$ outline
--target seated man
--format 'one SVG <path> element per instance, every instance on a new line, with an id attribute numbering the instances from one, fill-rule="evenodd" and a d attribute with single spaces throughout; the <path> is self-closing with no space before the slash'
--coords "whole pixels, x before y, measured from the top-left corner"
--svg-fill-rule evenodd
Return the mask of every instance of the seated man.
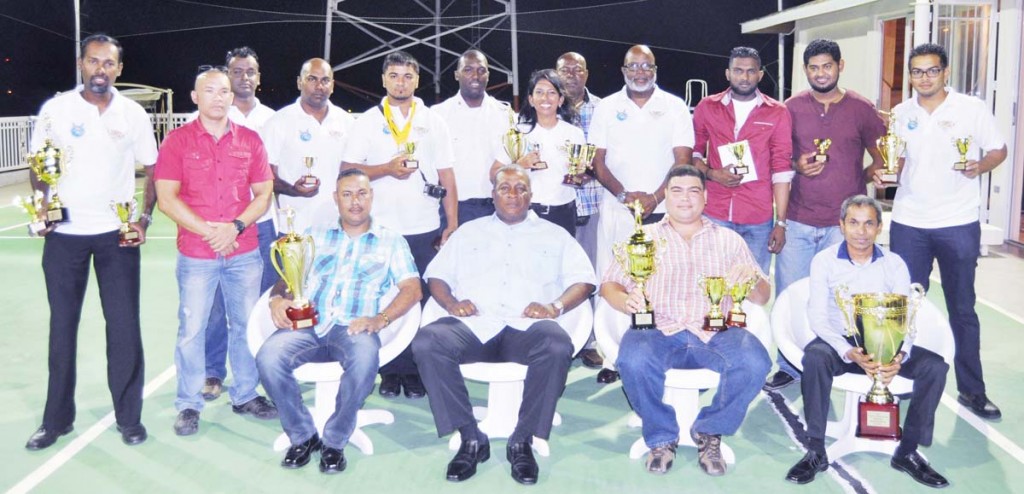
<path id="1" fill-rule="evenodd" d="M 384 228 L 372 221 L 370 216 L 373 194 L 368 177 L 361 170 L 351 169 L 340 172 L 334 197 L 340 216 L 339 226 L 316 226 L 310 231 L 316 246 L 316 254 L 308 280 L 307 292 L 319 313 L 319 324 L 294 331 L 285 311 L 294 304 L 283 280 L 278 281 L 271 292 L 270 305 L 274 323 L 279 329 L 268 338 L 255 357 L 264 388 L 277 405 L 282 425 L 292 444 L 281 464 L 284 468 L 298 468 L 307 464 L 313 452 L 321 450 L 320 472 L 337 474 L 347 467 L 343 451 L 356 425 L 357 412 L 373 388 L 381 343 L 377 333 L 407 312 L 422 297 L 418 275 L 407 244 L 402 236 Z M 299 366 L 313 362 L 339 362 L 344 370 L 338 392 L 337 407 L 324 426 L 323 439 L 319 437 L 311 415 L 302 403 L 301 392 L 292 372 Z M 395 284 L 400 291 L 389 305 L 381 309 L 378 301 Z"/>
<path id="2" fill-rule="evenodd" d="M 421 328 L 412 342 L 413 352 L 425 385 L 439 437 L 459 430 L 462 440 L 460 449 L 447 467 L 447 480 L 463 481 L 474 475 L 478 464 L 490 458 L 489 438 L 478 430 L 459 364 L 477 362 L 514 362 L 528 366 L 518 422 L 506 445 L 513 479 L 523 484 L 536 484 L 539 470 L 531 448 L 533 436 L 548 439 L 557 402 L 564 389 L 573 350 L 572 340 L 556 318 L 585 301 L 595 288 L 595 275 L 588 259 L 579 244 L 560 227 L 542 219 L 530 210 L 531 192 L 529 175 L 522 168 L 511 164 L 497 170 L 492 193 L 496 214 L 465 223 L 451 236 L 424 273 L 431 295 L 451 317 L 444 317 Z"/>
<path id="3" fill-rule="evenodd" d="M 789 470 L 786 479 L 799 485 L 813 481 L 816 473 L 828 469 L 824 440 L 833 377 L 848 372 L 872 375 L 881 372 L 882 380 L 887 385 L 897 374 L 913 380 L 912 398 L 908 408 L 901 441 L 891 461 L 891 467 L 907 473 L 917 481 L 931 487 L 946 487 L 948 481 L 933 470 L 916 451 L 919 445 L 931 445 L 936 410 L 945 384 L 948 366 L 940 356 L 924 348 L 912 348 L 913 337 L 907 334 L 901 351 L 892 362 L 883 364 L 875 361 L 846 332 L 842 314 L 835 301 L 834 291 L 838 285 L 846 285 L 851 293 L 879 292 L 909 294 L 910 276 L 907 266 L 899 256 L 875 245 L 875 238 L 882 229 L 880 204 L 868 196 L 856 195 L 842 202 L 839 223 L 845 240 L 815 255 L 810 268 L 810 295 L 807 314 L 811 328 L 817 336 L 804 349 L 802 389 L 809 448 L 805 456 Z"/>
<path id="4" fill-rule="evenodd" d="M 650 450 L 646 463 L 647 471 L 657 474 L 666 473 L 672 465 L 680 432 L 672 407 L 662 402 L 668 369 L 708 369 L 720 373 L 720 386 L 710 406 L 701 409 L 689 433 L 698 448 L 699 465 L 708 475 L 717 476 L 725 474 L 726 464 L 720 453 L 721 435 L 736 433 L 771 364 L 767 352 L 755 335 L 740 327 L 730 327 L 720 332 L 710 332 L 703 329 L 710 304 L 699 284 L 700 276 L 725 276 L 728 284 L 757 279 L 747 299 L 759 305 L 768 301 L 770 286 L 742 238 L 733 231 L 715 224 L 702 216 L 706 199 L 704 174 L 693 166 L 683 165 L 672 168 L 667 175 L 666 218 L 644 228 L 646 235 L 656 240 L 659 251 L 654 274 L 647 282 L 647 291 L 655 316 L 656 330 L 630 330 L 623 336 L 616 365 L 620 373 L 624 390 L 633 408 L 643 421 L 643 437 Z M 606 273 L 600 294 L 617 310 L 632 314 L 643 308 L 644 298 L 637 284 L 614 262 Z"/>

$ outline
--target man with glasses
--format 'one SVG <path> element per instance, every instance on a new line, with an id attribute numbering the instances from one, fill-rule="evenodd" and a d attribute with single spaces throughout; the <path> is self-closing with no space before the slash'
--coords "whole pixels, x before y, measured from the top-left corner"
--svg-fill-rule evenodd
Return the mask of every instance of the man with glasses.
<path id="1" fill-rule="evenodd" d="M 295 210 L 294 227 L 298 233 L 321 221 L 331 221 L 330 211 L 332 207 L 336 181 L 353 118 L 349 113 L 331 103 L 330 98 L 334 88 L 333 68 L 325 59 L 313 58 L 303 63 L 296 81 L 301 96 L 294 103 L 279 110 L 267 123 L 260 134 L 266 147 L 269 162 L 274 174 L 274 190 L 277 194 L 280 207 Z M 328 217 L 318 217 L 322 213 L 328 213 Z"/>
<path id="2" fill-rule="evenodd" d="M 975 276 L 980 247 L 980 201 L 978 176 L 991 171 L 1006 159 L 1007 148 L 990 110 L 984 101 L 957 92 L 947 85 L 950 74 L 946 49 L 936 44 L 922 44 L 912 50 L 908 61 L 910 80 L 916 96 L 895 106 L 897 135 L 906 142 L 906 151 L 900 165 L 899 185 L 893 205 L 891 233 L 891 250 L 907 262 L 912 282 L 928 287 L 934 260 L 938 261 L 941 281 L 956 348 L 954 364 L 960 403 L 985 420 L 1001 418 L 1001 410 L 987 398 L 980 356 L 980 324 L 976 311 Z M 956 139 L 969 139 L 966 164 L 959 170 L 955 164 L 961 160 Z M 876 186 L 882 186 L 880 165 L 870 169 Z"/>

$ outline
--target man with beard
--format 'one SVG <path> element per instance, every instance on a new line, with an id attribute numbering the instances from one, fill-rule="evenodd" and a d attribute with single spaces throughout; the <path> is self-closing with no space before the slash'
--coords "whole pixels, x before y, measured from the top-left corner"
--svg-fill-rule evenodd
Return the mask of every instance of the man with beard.
<path id="1" fill-rule="evenodd" d="M 94 263 L 106 327 L 106 354 L 108 358 L 108 385 L 113 401 L 117 428 L 126 444 L 133 445 L 146 441 L 147 433 L 141 419 L 144 366 L 139 320 L 140 252 L 137 246 L 119 247 L 119 219 L 109 210 L 111 201 L 131 201 L 135 193 L 135 163 L 144 164 L 147 174 L 142 219 L 130 225 L 144 241 L 155 199 L 151 183 L 152 165 L 158 156 L 152 124 L 141 106 L 119 94 L 113 86 L 122 69 L 123 51 L 117 39 L 97 33 L 84 39 L 78 64 L 84 85 L 50 99 L 42 106 L 31 144 L 32 153 L 41 150 L 47 140 L 62 151 L 64 160 L 73 155 L 74 166 L 65 169 L 60 179 L 60 199 L 68 211 L 68 222 L 51 224 L 39 234 L 45 236 L 42 261 L 50 312 L 48 391 L 42 424 L 24 445 L 29 450 L 47 449 L 61 436 L 72 432 L 75 417 L 76 349 L 78 326 L 89 276 L 89 263 Z M 46 195 L 49 187 L 32 174 L 32 186 Z"/>
<path id="2" fill-rule="evenodd" d="M 294 223 L 296 231 L 300 232 L 322 220 L 313 216 L 330 207 L 348 135 L 354 118 L 344 110 L 332 104 L 329 99 L 334 89 L 333 67 L 325 60 L 314 57 L 304 63 L 296 80 L 300 95 L 296 102 L 281 109 L 265 125 L 261 134 L 274 175 L 274 190 L 278 195 L 281 208 L 289 208 L 295 211 Z M 312 160 L 312 168 L 307 168 L 308 160 Z M 314 175 L 315 180 L 306 178 Z"/>
<path id="3" fill-rule="evenodd" d="M 494 213 L 494 205 L 489 193 L 491 188 L 489 173 L 496 154 L 501 152 L 500 145 L 502 136 L 510 127 L 511 107 L 486 93 L 489 76 L 489 65 L 486 56 L 478 50 L 468 50 L 460 57 L 454 76 L 459 85 L 459 93 L 432 108 L 448 125 L 455 159 L 453 169 L 459 194 L 458 209 L 459 224 Z"/>
<path id="4" fill-rule="evenodd" d="M 747 47 L 732 48 L 725 75 L 731 86 L 726 91 L 703 98 L 694 111 L 694 123 L 696 144 L 694 164 L 708 177 L 706 215 L 714 222 L 735 231 L 743 237 L 763 272 L 768 274 L 771 264 L 771 254 L 781 252 L 786 242 L 786 221 L 790 182 L 794 174 L 792 167 L 791 119 L 783 104 L 761 93 L 756 87 L 763 76 L 759 54 L 755 49 Z"/>
<path id="5" fill-rule="evenodd" d="M 840 206 L 844 198 L 866 193 L 864 158 L 865 150 L 871 155 L 873 167 L 882 163 L 875 144 L 878 137 L 885 133 L 885 126 L 872 103 L 854 91 L 837 86 L 844 65 L 839 45 L 833 40 L 818 39 L 809 43 L 803 54 L 804 70 L 810 88 L 791 97 L 786 103 L 792 122 L 793 167 L 797 174 L 793 179 L 789 198 L 785 249 L 776 255 L 776 298 L 791 284 L 809 275 L 811 260 L 819 252 L 843 240 L 839 222 Z M 781 389 L 799 378 L 799 372 L 779 353 L 776 359 L 780 369 L 765 382 L 764 389 L 770 391 Z M 820 161 L 814 157 L 819 153 L 814 141 L 828 141 L 832 144 L 827 148 L 827 161 Z"/>

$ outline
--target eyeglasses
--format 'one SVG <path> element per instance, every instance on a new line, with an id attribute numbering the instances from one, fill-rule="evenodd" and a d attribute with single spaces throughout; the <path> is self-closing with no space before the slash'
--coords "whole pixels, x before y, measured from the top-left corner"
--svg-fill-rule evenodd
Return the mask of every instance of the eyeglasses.
<path id="1" fill-rule="evenodd" d="M 557 72 L 562 75 L 565 76 L 571 75 L 580 76 L 586 73 L 587 71 L 585 68 L 577 66 L 578 67 L 562 67 L 557 69 Z"/>
<path id="2" fill-rule="evenodd" d="M 622 66 L 626 71 L 630 73 L 635 73 L 639 71 L 649 72 L 653 72 L 657 70 L 657 66 L 655 64 L 645 63 L 632 63 Z"/>
<path id="3" fill-rule="evenodd" d="M 197 74 L 200 74 L 211 71 L 215 71 L 227 74 L 228 70 L 226 66 L 220 65 L 199 65 L 197 69 Z"/>
<path id="4" fill-rule="evenodd" d="M 312 75 L 308 75 L 304 80 L 306 84 L 315 85 L 322 85 L 329 86 L 333 85 L 334 81 L 332 77 L 326 77 L 318 78 Z"/>
<path id="5" fill-rule="evenodd" d="M 259 72 L 254 69 L 249 69 L 245 70 L 238 68 L 229 70 L 229 75 L 233 78 L 238 78 L 247 77 L 251 79 L 258 76 Z"/>
<path id="6" fill-rule="evenodd" d="M 909 72 L 912 79 L 919 79 L 923 77 L 927 74 L 928 78 L 935 78 L 939 76 L 944 69 L 938 66 L 934 66 L 927 69 L 912 68 Z"/>

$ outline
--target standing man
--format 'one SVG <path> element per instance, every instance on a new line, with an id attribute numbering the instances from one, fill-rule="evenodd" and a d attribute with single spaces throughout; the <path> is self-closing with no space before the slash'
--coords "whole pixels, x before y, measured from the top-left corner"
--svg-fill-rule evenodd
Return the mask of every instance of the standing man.
<path id="1" fill-rule="evenodd" d="M 458 430 L 462 439 L 460 448 L 447 467 L 447 480 L 458 482 L 474 476 L 478 464 L 490 458 L 489 438 L 479 430 L 459 364 L 510 361 L 528 366 L 517 424 L 507 442 L 506 456 L 511 466 L 511 477 L 520 484 L 536 484 L 539 471 L 531 446 L 533 436 L 548 439 L 558 399 L 564 390 L 573 348 L 568 332 L 556 321 L 563 313 L 586 301 L 595 286 L 594 272 L 579 244 L 560 227 L 539 217 L 530 208 L 532 193 L 528 172 L 516 165 L 505 165 L 497 171 L 492 192 L 496 214 L 467 223 L 445 245 L 425 274 L 433 297 L 448 315 L 421 327 L 411 345 L 422 372 L 438 434 L 442 437 Z"/>
<path id="2" fill-rule="evenodd" d="M 912 281 L 928 288 L 933 262 L 938 261 L 943 291 L 956 346 L 955 367 L 959 402 L 981 418 L 996 419 L 1002 417 L 999 408 L 987 398 L 980 356 L 980 325 L 976 311 L 975 276 L 980 247 L 980 201 L 978 176 L 994 169 L 1006 159 L 1007 148 L 991 112 L 981 100 L 955 92 L 947 83 L 950 75 L 947 53 L 943 47 L 935 44 L 924 44 L 912 49 L 908 63 L 911 84 L 916 95 L 892 109 L 898 116 L 896 132 L 906 143 L 906 151 L 900 169 L 899 185 L 894 202 L 890 236 L 892 250 L 906 261 Z M 963 170 L 953 169 L 960 156 L 953 139 L 971 138 L 968 153 L 969 159 Z M 876 185 L 881 186 L 879 166 L 872 170 Z"/>
<path id="3" fill-rule="evenodd" d="M 378 354 L 381 344 L 378 333 L 407 312 L 421 298 L 419 277 L 406 243 L 401 236 L 382 227 L 370 218 L 373 194 L 368 177 L 358 169 L 347 169 L 338 178 L 334 197 L 340 217 L 337 222 L 317 224 L 310 232 L 318 251 L 310 274 L 312 301 L 323 316 L 315 327 L 294 330 L 285 312 L 292 302 L 284 281 L 278 281 L 270 297 L 271 315 L 278 330 L 265 341 L 256 357 L 260 375 L 268 394 L 279 407 L 281 423 L 292 444 L 281 464 L 284 468 L 299 468 L 308 463 L 313 453 L 321 450 L 320 471 L 324 473 L 342 472 L 347 464 L 343 451 L 356 425 L 358 412 L 372 389 L 378 366 Z M 309 362 L 338 362 L 344 370 L 337 395 L 335 412 L 327 420 L 321 441 L 309 410 L 302 404 L 301 390 L 292 372 L 297 368 Z M 387 307 L 381 307 L 379 299 L 396 285 L 399 293 Z"/>
<path id="4" fill-rule="evenodd" d="M 295 210 L 295 228 L 298 233 L 322 221 L 332 222 L 332 215 L 316 218 L 317 214 L 329 213 L 347 137 L 354 117 L 329 101 L 334 87 L 333 68 L 326 60 L 314 58 L 303 63 L 296 81 L 301 96 L 294 103 L 281 109 L 267 122 L 261 134 L 275 179 L 274 190 L 278 195 L 280 206 Z M 306 183 L 305 177 L 311 174 L 318 179 L 314 184 Z M 311 157 L 313 161 L 313 168 L 306 168 L 306 162 Z"/>
<path id="5" fill-rule="evenodd" d="M 408 243 L 419 273 L 423 274 L 439 248 L 458 226 L 458 196 L 452 167 L 454 159 L 448 127 L 439 115 L 427 107 L 414 93 L 419 81 L 419 64 L 410 54 L 398 51 L 387 55 L 383 63 L 382 83 L 388 94 L 381 103 L 363 113 L 354 126 L 343 156 L 342 169 L 355 168 L 363 170 L 370 178 L 380 199 L 374 218 L 384 226 L 403 235 Z M 411 347 L 379 370 L 382 378 L 378 393 L 386 397 L 396 397 L 404 390 L 407 398 L 422 398 L 426 392 L 416 367 Z M 443 231 L 440 227 L 439 202 L 443 207 L 447 225 Z M 421 284 L 426 295 L 425 282 Z"/>
<path id="6" fill-rule="evenodd" d="M 489 76 L 489 67 L 487 57 L 479 50 L 468 50 L 460 58 L 454 76 L 459 85 L 459 93 L 432 108 L 448 125 L 454 154 L 453 172 L 459 193 L 458 210 L 459 224 L 493 214 L 494 206 L 490 194 L 490 170 L 497 154 L 502 152 L 500 148 L 501 139 L 511 126 L 512 110 L 508 105 L 495 99 L 486 92 Z"/>
<path id="7" fill-rule="evenodd" d="M 872 157 L 871 167 L 881 164 L 881 157 L 876 147 L 876 140 L 885 133 L 885 127 L 872 103 L 854 91 L 837 86 L 844 64 L 839 46 L 834 40 L 818 39 L 809 43 L 803 54 L 805 74 L 810 88 L 791 97 L 786 103 L 792 122 L 793 168 L 797 171 L 791 184 L 787 215 L 786 248 L 776 255 L 776 298 L 792 283 L 809 275 L 811 260 L 815 254 L 843 240 L 839 222 L 840 205 L 844 198 L 866 193 L 865 151 Z M 780 369 L 768 379 L 763 388 L 767 391 L 782 389 L 799 378 L 799 372 L 779 353 L 776 359 Z M 828 161 L 817 161 L 815 140 L 831 142 L 827 150 Z"/>
<path id="8" fill-rule="evenodd" d="M 783 104 L 761 93 L 757 86 L 763 75 L 759 54 L 754 48 L 738 47 L 731 50 L 728 69 L 724 72 L 731 87 L 725 91 L 702 99 L 694 111 L 694 124 L 696 136 L 695 164 L 708 178 L 706 215 L 713 221 L 742 235 L 763 273 L 769 273 L 772 254 L 780 253 L 786 242 L 787 212 L 790 183 L 794 174 L 792 167 L 792 141 L 790 116 Z M 741 162 L 747 169 L 745 174 L 736 173 L 737 164 Z M 734 156 L 734 146 L 741 150 L 742 158 Z"/>
<path id="9" fill-rule="evenodd" d="M 42 261 L 50 313 L 48 389 L 42 424 L 24 445 L 29 451 L 50 447 L 61 436 L 72 432 L 75 418 L 76 348 L 78 325 L 89 275 L 90 261 L 95 267 L 106 327 L 106 353 L 108 357 L 108 385 L 113 401 L 117 427 L 127 445 L 141 444 L 148 436 L 141 421 L 144 363 L 139 320 L 140 298 L 140 252 L 137 246 L 119 247 L 119 220 L 110 210 L 111 201 L 131 201 L 135 194 L 135 164 L 142 163 L 147 171 L 143 211 L 140 222 L 130 224 L 144 242 L 155 200 L 152 190 L 152 165 L 157 158 L 155 135 L 147 114 L 138 104 L 120 95 L 113 86 L 122 69 L 123 50 L 117 39 L 97 33 L 82 40 L 78 64 L 84 85 L 50 99 L 42 106 L 30 148 L 39 152 L 47 139 L 62 151 L 64 160 L 74 160 L 60 178 L 61 201 L 68 209 L 69 221 L 50 226 L 41 232 L 45 239 Z M 32 174 L 32 185 L 49 199 L 48 186 Z"/>
<path id="10" fill-rule="evenodd" d="M 232 97 L 228 75 L 218 69 L 209 69 L 197 75 L 192 98 L 199 108 L 199 118 L 173 131 L 162 144 L 155 171 L 156 186 L 160 209 L 178 225 L 178 259 L 176 272 L 179 286 L 179 327 L 175 356 L 177 372 L 177 393 L 175 406 L 179 413 L 174 425 L 175 434 L 183 436 L 198 432 L 199 414 L 205 404 L 201 394 L 205 375 L 205 333 L 214 296 L 218 288 L 222 291 L 228 322 L 228 349 L 234 382 L 229 391 L 235 413 L 252 415 L 263 420 L 277 418 L 277 408 L 256 393 L 258 377 L 254 359 L 248 348 L 245 333 L 249 314 L 258 297 L 263 264 L 258 248 L 257 234 L 250 226 L 267 210 L 272 192 L 272 177 L 261 140 L 256 132 L 231 122 L 227 116 Z"/>

